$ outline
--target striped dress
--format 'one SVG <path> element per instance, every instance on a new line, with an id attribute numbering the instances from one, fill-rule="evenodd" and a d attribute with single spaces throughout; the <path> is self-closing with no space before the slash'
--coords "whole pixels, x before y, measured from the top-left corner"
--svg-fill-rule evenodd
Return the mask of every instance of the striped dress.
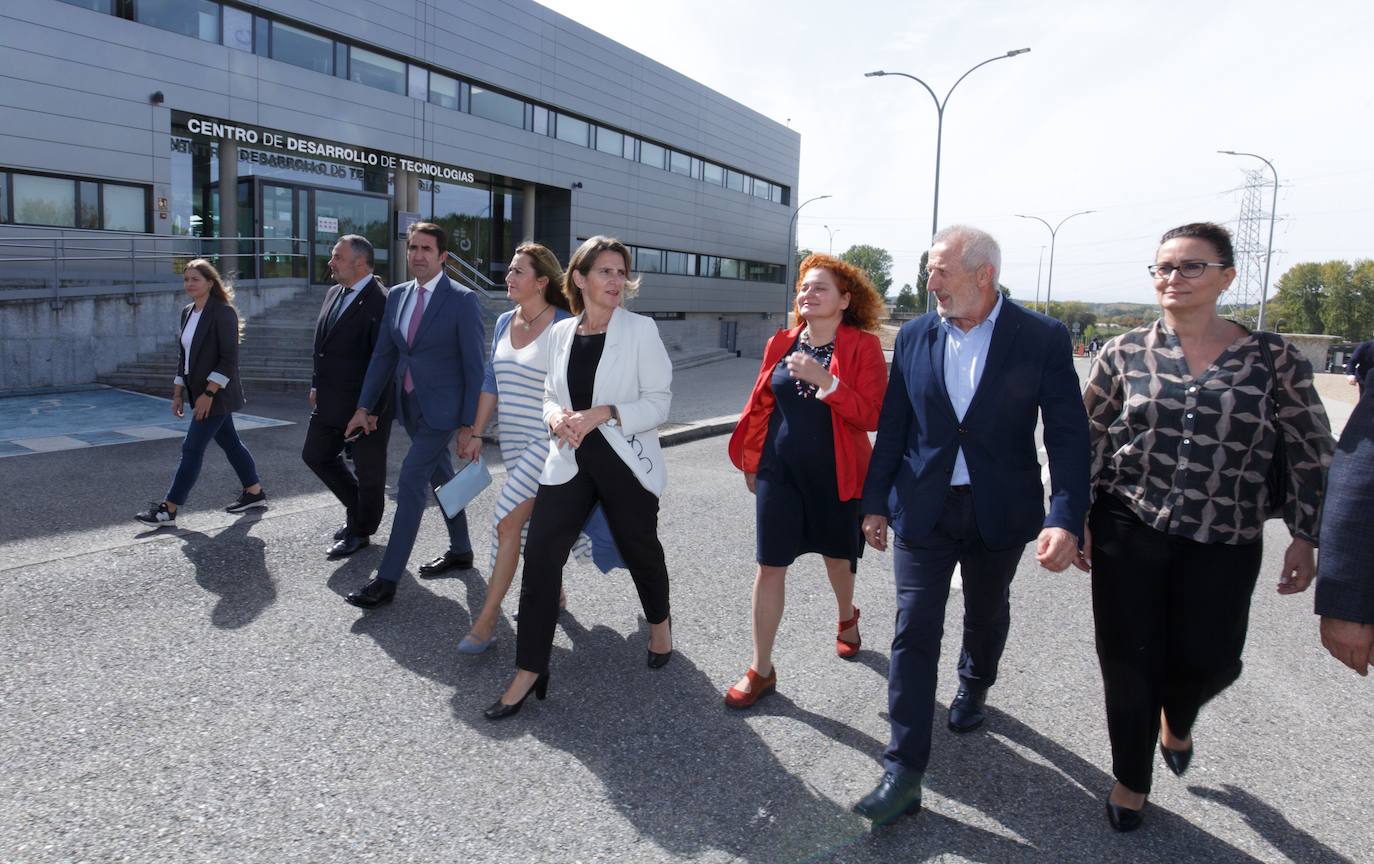
<path id="1" fill-rule="evenodd" d="M 520 349 L 513 348 L 510 337 L 512 318 L 506 314 L 498 324 L 490 362 L 498 397 L 497 409 L 502 457 L 506 470 L 506 478 L 497 497 L 492 520 L 490 553 L 493 566 L 498 545 L 497 524 L 524 501 L 534 498 L 539 488 L 538 480 L 549 450 L 549 434 L 543 422 L 543 400 L 550 326 L 546 327 L 534 342 Z M 586 533 L 580 535 L 573 549 L 573 558 L 583 562 L 592 560 L 592 545 Z M 527 521 L 520 534 L 522 555 L 528 527 Z"/>

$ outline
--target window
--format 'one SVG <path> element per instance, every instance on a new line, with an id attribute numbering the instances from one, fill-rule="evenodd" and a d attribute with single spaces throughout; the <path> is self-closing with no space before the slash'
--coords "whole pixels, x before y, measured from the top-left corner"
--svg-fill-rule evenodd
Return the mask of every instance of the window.
<path id="1" fill-rule="evenodd" d="M 223 22 L 222 42 L 225 46 L 251 53 L 253 49 L 254 21 L 253 16 L 250 12 L 234 7 L 226 6 L 222 8 Z"/>
<path id="2" fill-rule="evenodd" d="M 770 200 L 776 203 L 783 204 L 787 203 L 785 199 L 784 188 L 775 184 L 771 186 L 771 193 Z"/>
<path id="3" fill-rule="evenodd" d="M 108 183 L 103 186 L 102 222 L 101 227 L 107 230 L 138 232 L 148 231 L 148 211 L 146 190 L 142 187 Z"/>
<path id="4" fill-rule="evenodd" d="M 351 45 L 349 64 L 349 80 L 379 89 L 403 95 L 406 93 L 406 63 Z"/>
<path id="5" fill-rule="evenodd" d="M 519 128 L 524 128 L 524 102 L 502 94 L 472 85 L 470 92 L 470 114 Z"/>
<path id="6" fill-rule="evenodd" d="M 334 42 L 334 70 L 333 74 L 338 77 L 347 79 L 349 74 L 349 47 L 346 43 L 340 42 Z"/>
<path id="7" fill-rule="evenodd" d="M 111 14 L 112 10 L 112 0 L 60 0 L 63 2 L 76 6 L 107 14 Z"/>
<path id="8" fill-rule="evenodd" d="M 637 160 L 638 156 L 637 151 L 638 139 L 628 135 L 624 137 L 624 149 L 622 154 L 625 159 L 633 161 Z"/>
<path id="9" fill-rule="evenodd" d="M 653 273 L 662 272 L 664 268 L 663 261 L 663 250 L 641 247 L 634 247 L 634 270 L 643 273 Z"/>
<path id="10" fill-rule="evenodd" d="M 699 275 L 710 277 L 720 277 L 720 258 L 715 256 L 702 255 L 698 256 L 699 270 Z"/>
<path id="11" fill-rule="evenodd" d="M 68 179 L 20 174 L 12 174 L 14 222 L 22 224 L 49 225 L 59 227 L 76 227 L 75 203 L 76 199 L 74 182 Z"/>
<path id="12" fill-rule="evenodd" d="M 666 165 L 666 150 L 662 147 L 647 141 L 640 141 L 640 157 L 639 161 L 644 164 L 660 169 L 664 169 Z"/>
<path id="13" fill-rule="evenodd" d="M 253 49 L 254 53 L 260 56 L 270 56 L 270 31 L 271 23 L 269 19 L 259 16 L 254 19 L 254 42 Z"/>
<path id="14" fill-rule="evenodd" d="M 410 64 L 408 68 L 408 95 L 421 101 L 428 101 L 429 83 L 429 73 L 427 69 Z"/>
<path id="15" fill-rule="evenodd" d="M 271 27 L 271 35 L 270 56 L 274 59 L 331 76 L 334 70 L 334 47 L 331 39 L 274 21 Z"/>
<path id="16" fill-rule="evenodd" d="M 719 165 L 709 162 L 703 162 L 703 180 L 709 184 L 720 185 L 724 185 L 724 169 Z"/>
<path id="17" fill-rule="evenodd" d="M 428 102 L 453 110 L 460 110 L 459 82 L 450 77 L 431 72 L 429 78 Z"/>
<path id="18" fill-rule="evenodd" d="M 762 198 L 766 200 L 770 197 L 770 184 L 766 181 L 761 180 L 757 178 L 751 178 L 753 185 L 753 196 L 757 198 Z"/>
<path id="19" fill-rule="evenodd" d="M 8 206 L 8 175 L 4 172 L 0 172 L 0 224 L 10 221 Z"/>
<path id="20" fill-rule="evenodd" d="M 621 156 L 624 150 L 625 138 L 623 134 L 604 127 L 597 127 L 595 145 L 597 150 L 616 156 Z"/>
<path id="21" fill-rule="evenodd" d="M 746 176 L 740 173 L 729 169 L 725 169 L 725 185 L 729 188 L 739 192 L 746 192 Z"/>
<path id="22" fill-rule="evenodd" d="M 695 157 L 690 157 L 691 166 L 690 167 L 690 176 L 699 180 L 702 178 L 702 160 Z"/>
<path id="23" fill-rule="evenodd" d="M 673 173 L 690 176 L 691 170 L 691 159 L 687 154 L 674 150 L 669 152 L 669 170 Z"/>
<path id="24" fill-rule="evenodd" d="M 688 268 L 690 256 L 686 253 L 670 251 L 665 252 L 665 273 L 680 275 L 691 275 Z"/>
<path id="25" fill-rule="evenodd" d="M 206 41 L 219 43 L 220 39 L 220 10 L 218 4 L 209 0 L 136 0 L 134 20 L 144 24 Z"/>
<path id="26" fill-rule="evenodd" d="M 78 192 L 77 211 L 77 227 L 95 229 L 100 227 L 99 214 L 100 207 L 99 184 L 93 181 L 79 181 L 77 185 Z"/>
<path id="27" fill-rule="evenodd" d="M 738 259 L 728 258 L 720 258 L 720 271 L 718 275 L 722 278 L 727 278 L 736 279 L 741 278 L 741 263 Z"/>
<path id="28" fill-rule="evenodd" d="M 549 127 L 549 113 L 548 109 L 542 106 L 534 105 L 532 108 L 532 121 L 531 130 L 537 134 L 542 135 L 548 135 Z"/>
<path id="29" fill-rule="evenodd" d="M 588 146 L 590 126 L 587 122 L 564 114 L 557 114 L 555 131 L 557 139 L 580 145 L 584 147 Z"/>

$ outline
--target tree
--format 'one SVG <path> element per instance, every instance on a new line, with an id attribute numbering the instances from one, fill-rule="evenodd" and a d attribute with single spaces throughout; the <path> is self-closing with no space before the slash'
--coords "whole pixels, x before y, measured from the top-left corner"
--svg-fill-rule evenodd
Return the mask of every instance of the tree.
<path id="1" fill-rule="evenodd" d="M 1323 321 L 1327 333 L 1340 336 L 1353 341 L 1367 340 L 1374 327 L 1374 261 L 1364 260 L 1351 265 L 1341 261 L 1328 262 L 1321 267 L 1326 286 L 1326 294 L 1323 304 Z"/>
<path id="2" fill-rule="evenodd" d="M 1323 296 L 1326 290 L 1324 282 L 1323 265 L 1313 262 L 1304 262 L 1291 267 L 1278 281 L 1274 305 L 1285 332 L 1321 334 L 1325 329 L 1322 317 Z"/>
<path id="3" fill-rule="evenodd" d="M 905 283 L 901 288 L 896 298 L 894 305 L 894 309 L 902 311 L 914 311 L 918 308 L 916 301 L 916 295 L 909 283 Z"/>
<path id="4" fill-rule="evenodd" d="M 892 283 L 891 273 L 892 259 L 888 251 L 869 245 L 856 245 L 851 247 L 840 256 L 842 260 L 865 271 L 873 285 L 880 295 L 885 296 Z"/>
<path id="5" fill-rule="evenodd" d="M 806 248 L 797 249 L 796 256 L 796 260 L 794 263 L 794 268 L 799 272 L 801 263 L 808 257 L 813 254 L 813 250 Z"/>
<path id="6" fill-rule="evenodd" d="M 929 254 L 928 250 L 922 252 L 919 265 L 919 269 L 916 288 L 916 309 L 923 311 L 928 307 L 928 273 L 927 266 Z"/>
<path id="7" fill-rule="evenodd" d="M 1004 285 L 999 282 L 998 284 L 998 288 L 1001 293 L 1006 300 L 1011 300 L 1011 289 Z"/>
<path id="8" fill-rule="evenodd" d="M 1073 332 L 1076 324 L 1080 335 L 1097 322 L 1097 315 L 1088 304 L 1078 301 L 1049 301 L 1047 315 L 1062 322 Z"/>

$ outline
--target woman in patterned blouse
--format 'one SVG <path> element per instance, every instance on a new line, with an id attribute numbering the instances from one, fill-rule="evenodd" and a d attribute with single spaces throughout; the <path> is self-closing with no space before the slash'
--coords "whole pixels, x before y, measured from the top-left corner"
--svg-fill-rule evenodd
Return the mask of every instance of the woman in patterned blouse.
<path id="1" fill-rule="evenodd" d="M 1282 515 L 1292 535 L 1277 587 L 1285 595 L 1304 591 L 1312 579 L 1324 474 L 1334 448 L 1329 423 L 1313 385 L 1311 364 L 1278 335 L 1252 331 L 1217 314 L 1217 300 L 1236 276 L 1229 232 L 1214 223 L 1194 223 L 1164 233 L 1151 272 L 1163 317 L 1107 342 L 1093 366 L 1084 398 L 1090 422 L 1094 502 L 1088 521 L 1083 568 L 1091 567 L 1097 651 L 1102 672 L 1116 783 L 1105 806 L 1112 827 L 1122 832 L 1137 828 L 1150 789 L 1155 741 L 1170 771 L 1181 776 L 1193 754 L 1192 727 L 1200 708 L 1239 677 L 1251 598 L 1261 563 L 1261 535 L 1266 518 Z M 1289 494 L 1286 502 L 1267 501 L 1266 478 L 1279 434 L 1286 444 Z M 1260 339 L 1268 346 L 1275 375 L 1271 377 Z"/>

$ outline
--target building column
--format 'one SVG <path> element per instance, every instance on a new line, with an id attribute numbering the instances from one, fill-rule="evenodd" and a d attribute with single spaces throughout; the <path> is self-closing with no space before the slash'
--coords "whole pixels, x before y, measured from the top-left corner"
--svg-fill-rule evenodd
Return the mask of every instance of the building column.
<path id="1" fill-rule="evenodd" d="M 529 242 L 534 241 L 536 224 L 535 218 L 536 206 L 536 185 L 532 183 L 526 183 L 523 192 L 524 196 L 522 216 L 522 236 L 524 241 Z"/>
<path id="2" fill-rule="evenodd" d="M 220 246 L 221 261 L 219 269 L 226 274 L 248 272 L 248 262 L 236 256 L 241 250 L 239 241 L 237 195 L 237 172 L 238 148 L 236 143 L 221 139 L 218 145 L 219 195 L 220 209 L 218 231 L 221 239 Z"/>
<path id="3" fill-rule="evenodd" d="M 411 193 L 411 172 L 401 169 L 396 169 L 393 174 L 393 210 L 397 213 L 413 211 Z M 391 284 L 398 284 L 407 278 L 406 255 L 406 245 L 403 237 L 393 237 Z"/>

